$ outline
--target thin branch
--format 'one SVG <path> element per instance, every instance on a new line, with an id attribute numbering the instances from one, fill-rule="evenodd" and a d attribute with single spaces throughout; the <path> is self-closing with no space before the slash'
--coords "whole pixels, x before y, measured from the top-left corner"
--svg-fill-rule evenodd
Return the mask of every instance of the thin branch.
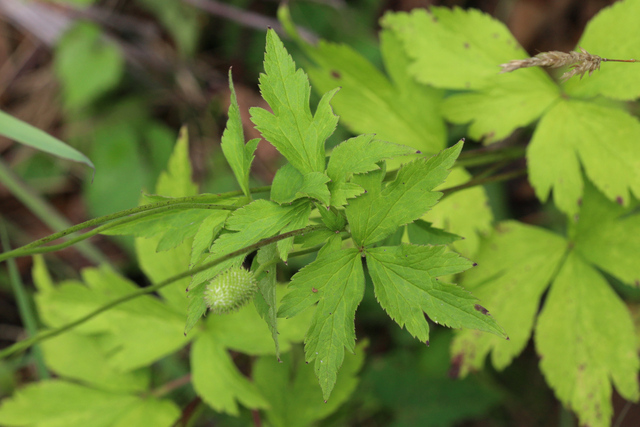
<path id="1" fill-rule="evenodd" d="M 518 177 L 526 175 L 527 172 L 526 169 L 520 169 L 518 170 L 496 175 L 490 177 L 478 179 L 473 179 L 467 182 L 467 183 L 441 190 L 443 194 L 443 198 L 448 196 L 455 192 L 476 186 L 505 181 Z"/>

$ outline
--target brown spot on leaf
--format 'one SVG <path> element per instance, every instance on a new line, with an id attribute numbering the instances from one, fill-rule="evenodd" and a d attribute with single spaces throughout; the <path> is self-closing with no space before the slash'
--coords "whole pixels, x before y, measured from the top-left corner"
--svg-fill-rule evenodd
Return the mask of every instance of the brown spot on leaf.
<path id="1" fill-rule="evenodd" d="M 430 342 L 428 339 L 425 344 L 426 344 L 427 348 L 428 347 L 430 346 Z"/>
<path id="2" fill-rule="evenodd" d="M 336 70 L 332 70 L 331 72 L 331 76 L 336 79 L 340 79 L 341 78 L 341 74 L 337 71 Z"/>
<path id="3" fill-rule="evenodd" d="M 579 198 L 577 201 L 578 206 L 582 206 L 583 201 L 582 198 Z"/>
<path id="4" fill-rule="evenodd" d="M 467 49 L 471 48 L 470 47 L 469 43 L 465 42 L 464 44 L 464 48 Z"/>
<path id="5" fill-rule="evenodd" d="M 636 279 L 634 283 L 636 287 L 639 287 L 640 289 L 640 279 Z"/>
<path id="6" fill-rule="evenodd" d="M 482 306 L 478 304 L 475 304 L 474 307 L 474 309 L 480 312 L 485 315 L 488 315 L 488 310 Z"/>
<path id="7" fill-rule="evenodd" d="M 313 286 L 312 291 L 313 293 L 317 293 L 318 291 L 318 289 L 314 287 Z"/>
<path id="8" fill-rule="evenodd" d="M 622 197 L 621 196 L 617 196 L 616 198 L 616 202 L 620 205 L 623 205 L 624 203 L 624 201 Z"/>

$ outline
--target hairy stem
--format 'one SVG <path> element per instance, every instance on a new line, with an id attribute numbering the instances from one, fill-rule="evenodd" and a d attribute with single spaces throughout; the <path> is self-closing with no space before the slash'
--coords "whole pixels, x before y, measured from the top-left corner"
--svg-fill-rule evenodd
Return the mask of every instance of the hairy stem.
<path id="1" fill-rule="evenodd" d="M 38 247 L 87 228 L 99 226 L 119 219 L 123 220 L 117 224 L 133 221 L 138 218 L 137 214 L 150 211 L 153 213 L 160 212 L 162 208 L 170 209 L 187 208 L 201 208 L 202 205 L 220 200 L 243 195 L 242 191 L 234 191 L 232 192 L 217 194 L 205 194 L 180 198 L 172 199 L 166 201 L 145 205 L 93 219 L 71 227 L 43 238 L 11 251 L 0 254 L 0 262 L 10 258 L 57 250 L 68 246 L 63 244 L 55 246 L 51 246 L 53 250 L 29 251 L 27 250 Z M 264 186 L 251 189 L 251 193 L 258 193 L 270 190 L 270 186 Z M 85 237 L 81 236 L 73 240 L 71 244 L 95 235 L 96 233 L 90 234 Z M 220 209 L 235 210 L 235 207 L 224 205 L 218 205 Z"/>

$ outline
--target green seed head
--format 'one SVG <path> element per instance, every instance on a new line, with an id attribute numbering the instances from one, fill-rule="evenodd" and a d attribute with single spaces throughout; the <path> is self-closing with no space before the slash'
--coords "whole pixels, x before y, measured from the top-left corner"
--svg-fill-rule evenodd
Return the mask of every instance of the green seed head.
<path id="1" fill-rule="evenodd" d="M 257 285 L 254 279 L 252 272 L 240 267 L 232 267 L 213 278 L 206 287 L 204 294 L 204 298 L 205 302 L 212 312 L 216 314 L 225 314 L 238 309 L 252 299 L 257 289 Z"/>

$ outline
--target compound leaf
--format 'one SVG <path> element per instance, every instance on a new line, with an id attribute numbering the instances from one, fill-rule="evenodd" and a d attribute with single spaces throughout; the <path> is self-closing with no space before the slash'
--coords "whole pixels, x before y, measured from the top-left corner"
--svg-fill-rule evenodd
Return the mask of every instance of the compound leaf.
<path id="1" fill-rule="evenodd" d="M 459 273 L 471 267 L 472 263 L 442 246 L 423 246 L 403 244 L 399 246 L 371 248 L 367 250 L 367 264 L 374 286 L 376 297 L 381 305 L 393 320 L 422 342 L 429 342 L 429 326 L 424 316 L 424 312 L 435 322 L 454 328 L 467 327 L 491 332 L 502 337 L 506 337 L 503 331 L 483 307 L 477 303 L 477 299 L 468 292 L 456 285 L 439 282 L 437 277 L 445 275 Z"/>
<path id="2" fill-rule="evenodd" d="M 541 356 L 541 370 L 558 397 L 562 401 L 578 414 L 580 424 L 594 426 L 609 426 L 613 412 L 611 402 L 612 382 L 623 398 L 636 401 L 640 396 L 638 389 L 637 376 L 640 363 L 636 350 L 634 326 L 628 309 L 597 271 L 575 252 L 571 252 L 555 280 L 552 286 L 538 321 L 535 340 L 537 350 Z"/>
<path id="3" fill-rule="evenodd" d="M 270 29 L 267 33 L 267 41 L 264 65 L 265 73 L 260 75 L 260 86 L 263 98 L 267 101 L 273 112 L 256 107 L 250 109 L 251 119 L 266 140 L 270 142 L 300 173 L 323 172 L 325 167 L 325 159 L 324 142 L 334 131 L 339 118 L 334 115 L 329 102 L 337 90 L 326 93 L 319 102 L 315 115 L 311 114 L 309 105 L 310 87 L 306 74 L 300 69 L 296 70 L 294 63 L 274 30 Z"/>
<path id="4" fill-rule="evenodd" d="M 331 252 L 326 252 L 294 275 L 290 284 L 292 291 L 284 297 L 278 313 L 278 317 L 291 317 L 314 304 L 318 303 L 305 339 L 306 362 L 315 361 L 314 368 L 322 389 L 324 400 L 328 399 L 335 385 L 338 370 L 343 363 L 345 346 L 353 354 L 355 347 L 355 336 L 354 325 L 355 311 L 363 296 L 365 279 L 360 252 L 356 249 L 352 248 Z"/>

